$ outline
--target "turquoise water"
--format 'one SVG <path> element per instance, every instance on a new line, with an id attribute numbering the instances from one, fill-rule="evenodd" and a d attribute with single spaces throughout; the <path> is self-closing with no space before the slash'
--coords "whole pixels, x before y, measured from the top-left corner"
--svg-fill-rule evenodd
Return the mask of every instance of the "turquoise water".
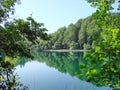
<path id="1" fill-rule="evenodd" d="M 83 55 L 83 53 L 65 53 L 61 52 L 63 53 L 42 52 L 40 53 L 34 54 L 36 58 L 33 60 L 25 59 L 21 60 L 16 67 L 16 71 L 18 74 L 20 78 L 24 85 L 28 86 L 29 90 L 109 90 L 109 88 L 107 87 L 98 87 L 95 85 L 89 82 L 87 82 L 84 80 L 84 76 L 80 77 L 76 75 L 76 73 L 81 71 L 80 66 L 79 64 L 83 62 L 84 62 Z"/>

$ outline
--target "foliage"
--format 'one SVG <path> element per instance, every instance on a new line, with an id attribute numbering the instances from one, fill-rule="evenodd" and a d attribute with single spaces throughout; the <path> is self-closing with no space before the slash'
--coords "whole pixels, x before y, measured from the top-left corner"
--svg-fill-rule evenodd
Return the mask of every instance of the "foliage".
<path id="1" fill-rule="evenodd" d="M 0 0 L 0 23 L 6 21 L 7 21 L 7 20 L 10 16 L 11 13 L 13 15 L 15 11 L 14 7 L 15 5 L 15 3 L 20 3 L 20 1 L 18 0 Z"/>
<path id="2" fill-rule="evenodd" d="M 1 40 L 0 44 L 1 48 L 0 46 L 0 55 L 4 53 L 9 56 L 13 57 L 18 55 L 30 57 L 30 48 L 28 46 L 32 44 L 35 44 L 39 38 L 42 39 L 46 39 L 48 38 L 46 32 L 47 30 L 44 28 L 42 23 L 39 23 L 35 21 L 32 17 L 28 17 L 27 20 L 27 21 L 20 19 L 15 19 L 12 21 L 8 21 L 9 17 L 10 11 L 13 15 L 15 11 L 14 8 L 15 3 L 17 3 L 20 1 L 16 0 L 1 0 L 0 3 L 0 21 L 1 21 L 0 23 L 3 22 L 1 26 L 0 27 L 0 42 Z"/>
<path id="3" fill-rule="evenodd" d="M 96 74 L 100 73 L 104 75 L 102 76 L 105 76 L 107 80 L 104 80 L 102 77 L 98 80 L 101 80 L 101 83 L 105 83 L 105 85 L 110 86 L 112 88 L 116 87 L 120 87 L 120 83 L 119 81 L 120 79 L 119 74 L 120 67 L 119 69 L 120 55 L 120 28 L 119 26 L 120 22 L 119 15 L 120 15 L 118 11 L 117 14 L 116 14 L 118 18 L 114 19 L 113 17 L 114 17 L 111 13 L 111 9 L 115 9 L 112 6 L 113 3 L 115 3 L 114 0 L 99 0 L 95 1 L 93 0 L 89 0 L 87 1 L 93 4 L 91 5 L 97 7 L 97 10 L 95 14 L 93 14 L 94 17 L 97 22 L 97 25 L 102 29 L 102 33 L 101 31 L 100 36 L 94 39 L 94 42 L 92 46 L 92 49 L 87 52 L 85 56 L 85 57 L 93 62 L 95 62 L 99 61 L 101 68 L 100 72 L 98 72 L 95 68 L 91 68 L 93 69 L 97 72 L 95 74 L 91 73 L 87 72 L 89 73 L 87 74 L 90 81 L 97 80 L 92 77 L 97 75 Z M 98 75 L 97 77 L 99 77 Z"/>
<path id="4" fill-rule="evenodd" d="M 28 17 L 27 20 L 19 19 L 15 19 L 11 21 L 7 19 L 9 19 L 11 15 L 13 15 L 15 11 L 14 7 L 15 3 L 19 3 L 19 0 L 0 0 L 0 89 L 5 90 L 15 90 L 18 85 L 21 85 L 17 81 L 16 75 L 14 75 L 14 70 L 13 72 L 14 64 L 11 63 L 11 61 L 5 61 L 6 57 L 14 58 L 19 56 L 23 56 L 31 58 L 33 58 L 33 57 L 30 52 L 31 52 L 32 48 L 31 46 L 38 43 L 38 39 L 42 39 L 46 40 L 48 39 L 47 32 L 46 34 L 47 29 L 45 29 L 42 23 L 39 23 L 35 21 L 32 17 Z M 24 87 L 23 90 L 25 89 Z"/>
<path id="5" fill-rule="evenodd" d="M 44 41 L 40 42 L 40 49 L 68 49 L 87 49 L 87 50 L 91 48 L 92 46 L 93 41 L 94 39 L 99 37 L 102 30 L 103 30 L 102 27 L 98 27 L 102 24 L 105 24 L 100 22 L 101 24 L 98 25 L 95 24 L 98 23 L 98 20 L 101 21 L 103 21 L 103 18 L 101 19 L 97 19 L 98 18 L 94 19 L 93 15 L 94 16 L 97 16 L 97 14 L 94 13 L 92 16 L 86 17 L 88 18 L 78 20 L 75 24 L 71 24 L 67 26 L 69 27 L 62 27 L 58 29 L 59 30 L 54 33 L 50 34 L 51 35 L 51 39 L 49 41 L 45 42 Z M 112 18 L 109 18 L 109 20 L 107 16 L 107 21 L 106 20 L 107 25 L 106 29 L 109 25 L 110 28 L 115 28 L 120 27 L 119 24 L 120 24 L 119 19 L 120 21 L 119 13 L 112 13 L 107 15 Z"/>
<path id="6" fill-rule="evenodd" d="M 49 49 L 84 49 L 84 44 L 89 44 L 90 46 L 92 45 L 93 37 L 94 36 L 99 35 L 100 30 L 101 31 L 97 26 L 96 24 L 95 26 L 95 20 L 92 19 L 94 18 L 90 16 L 88 17 L 87 18 L 78 20 L 75 24 L 71 24 L 67 26 L 69 27 L 62 27 L 58 29 L 55 33 L 51 34 L 49 35 L 51 35 L 51 39 L 45 43 L 42 41 L 41 41 L 39 46 L 41 47 L 39 48 L 44 50 L 45 49 L 44 46 L 48 47 L 46 48 Z M 44 48 L 41 48 L 42 47 Z"/>
<path id="7" fill-rule="evenodd" d="M 1 53 L 5 53 L 7 55 L 12 57 L 20 55 L 18 56 L 22 56 L 31 57 L 30 53 L 30 49 L 32 48 L 29 48 L 31 45 L 36 43 L 38 38 L 42 39 L 42 38 L 46 39 L 48 38 L 46 32 L 45 34 L 46 29 L 45 28 L 41 28 L 42 24 L 41 26 L 41 23 L 37 23 L 32 17 L 28 17 L 27 20 L 27 21 L 20 19 L 16 20 L 16 18 L 13 22 L 7 23 L 5 24 L 5 28 L 0 27 L 2 28 L 2 29 L 0 33 L 0 42 L 1 40 L 0 47 L 1 45 L 0 49 Z"/>

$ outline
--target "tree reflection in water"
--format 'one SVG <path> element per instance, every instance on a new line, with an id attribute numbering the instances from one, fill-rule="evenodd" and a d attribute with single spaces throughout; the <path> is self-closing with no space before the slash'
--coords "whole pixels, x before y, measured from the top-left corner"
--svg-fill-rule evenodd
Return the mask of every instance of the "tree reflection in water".
<path id="1" fill-rule="evenodd" d="M 108 63 L 106 60 L 106 62 L 98 60 L 85 60 L 83 57 L 84 53 L 80 52 L 71 53 L 67 52 L 34 52 L 33 54 L 36 60 L 40 62 L 45 62 L 48 66 L 56 68 L 58 70 L 63 73 L 68 73 L 72 76 L 76 76 L 77 77 L 81 80 L 84 80 L 93 84 L 100 87 L 103 86 L 108 86 L 112 88 L 113 90 L 120 90 L 119 88 L 118 89 L 113 87 L 117 87 L 120 87 L 120 60 L 113 61 L 112 58 Z M 24 64 L 30 60 L 30 59 L 21 58 L 23 59 L 16 63 L 18 64 L 19 62 L 19 65 L 24 66 Z"/>
<path id="2" fill-rule="evenodd" d="M 77 76 L 79 79 L 84 80 L 88 82 L 90 82 L 97 86 L 108 86 L 114 90 L 120 90 L 120 63 L 120 59 L 116 60 L 113 59 L 114 57 L 107 58 L 109 59 L 109 63 L 108 60 L 104 61 L 98 60 L 88 60 L 84 59 L 83 55 L 85 54 L 81 52 L 77 53 L 65 53 L 61 52 L 63 53 L 57 52 L 58 53 L 53 52 L 55 53 L 49 52 L 43 52 L 45 53 L 40 53 L 37 55 L 39 59 L 37 60 L 41 61 L 39 60 L 44 60 L 48 66 L 54 67 L 59 70 L 59 71 L 64 73 L 68 73 L 72 76 Z"/>

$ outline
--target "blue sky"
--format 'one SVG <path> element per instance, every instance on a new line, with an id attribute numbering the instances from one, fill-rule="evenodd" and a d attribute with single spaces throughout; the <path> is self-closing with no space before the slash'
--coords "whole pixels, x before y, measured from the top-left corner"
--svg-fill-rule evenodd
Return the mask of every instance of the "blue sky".
<path id="1" fill-rule="evenodd" d="M 95 9 L 91 7 L 89 3 L 88 4 L 86 0 L 21 0 L 21 5 L 16 5 L 15 7 L 16 13 L 15 11 L 15 16 L 18 18 L 22 18 L 24 19 L 32 14 L 32 17 L 39 22 L 44 23 L 45 27 L 48 29 L 48 33 L 52 33 L 56 31 L 57 31 L 57 29 L 63 26 L 67 26 L 71 23 L 75 23 L 78 19 L 87 17 L 88 16 L 92 15 L 93 12 L 95 12 Z"/>

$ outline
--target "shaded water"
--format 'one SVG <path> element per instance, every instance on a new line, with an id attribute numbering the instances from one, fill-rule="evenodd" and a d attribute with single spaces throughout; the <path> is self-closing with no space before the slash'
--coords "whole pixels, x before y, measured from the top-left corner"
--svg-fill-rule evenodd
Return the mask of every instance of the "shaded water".
<path id="1" fill-rule="evenodd" d="M 40 53 L 34 53 L 35 58 L 36 56 L 35 60 L 31 60 L 23 58 L 18 64 L 16 67 L 16 71 L 21 79 L 24 85 L 27 85 L 29 88 L 29 90 L 107 90 L 110 88 L 106 87 L 97 87 L 97 86 L 92 84 L 92 83 L 87 82 L 83 79 L 86 77 L 82 76 L 82 77 L 77 76 L 77 73 L 81 71 L 80 67 L 80 63 L 86 63 L 83 57 L 83 53 L 77 52 L 78 53 L 73 53 L 65 52 L 67 53 L 61 52 L 63 53 L 57 52 L 58 53 L 52 52 L 42 52 Z"/>

